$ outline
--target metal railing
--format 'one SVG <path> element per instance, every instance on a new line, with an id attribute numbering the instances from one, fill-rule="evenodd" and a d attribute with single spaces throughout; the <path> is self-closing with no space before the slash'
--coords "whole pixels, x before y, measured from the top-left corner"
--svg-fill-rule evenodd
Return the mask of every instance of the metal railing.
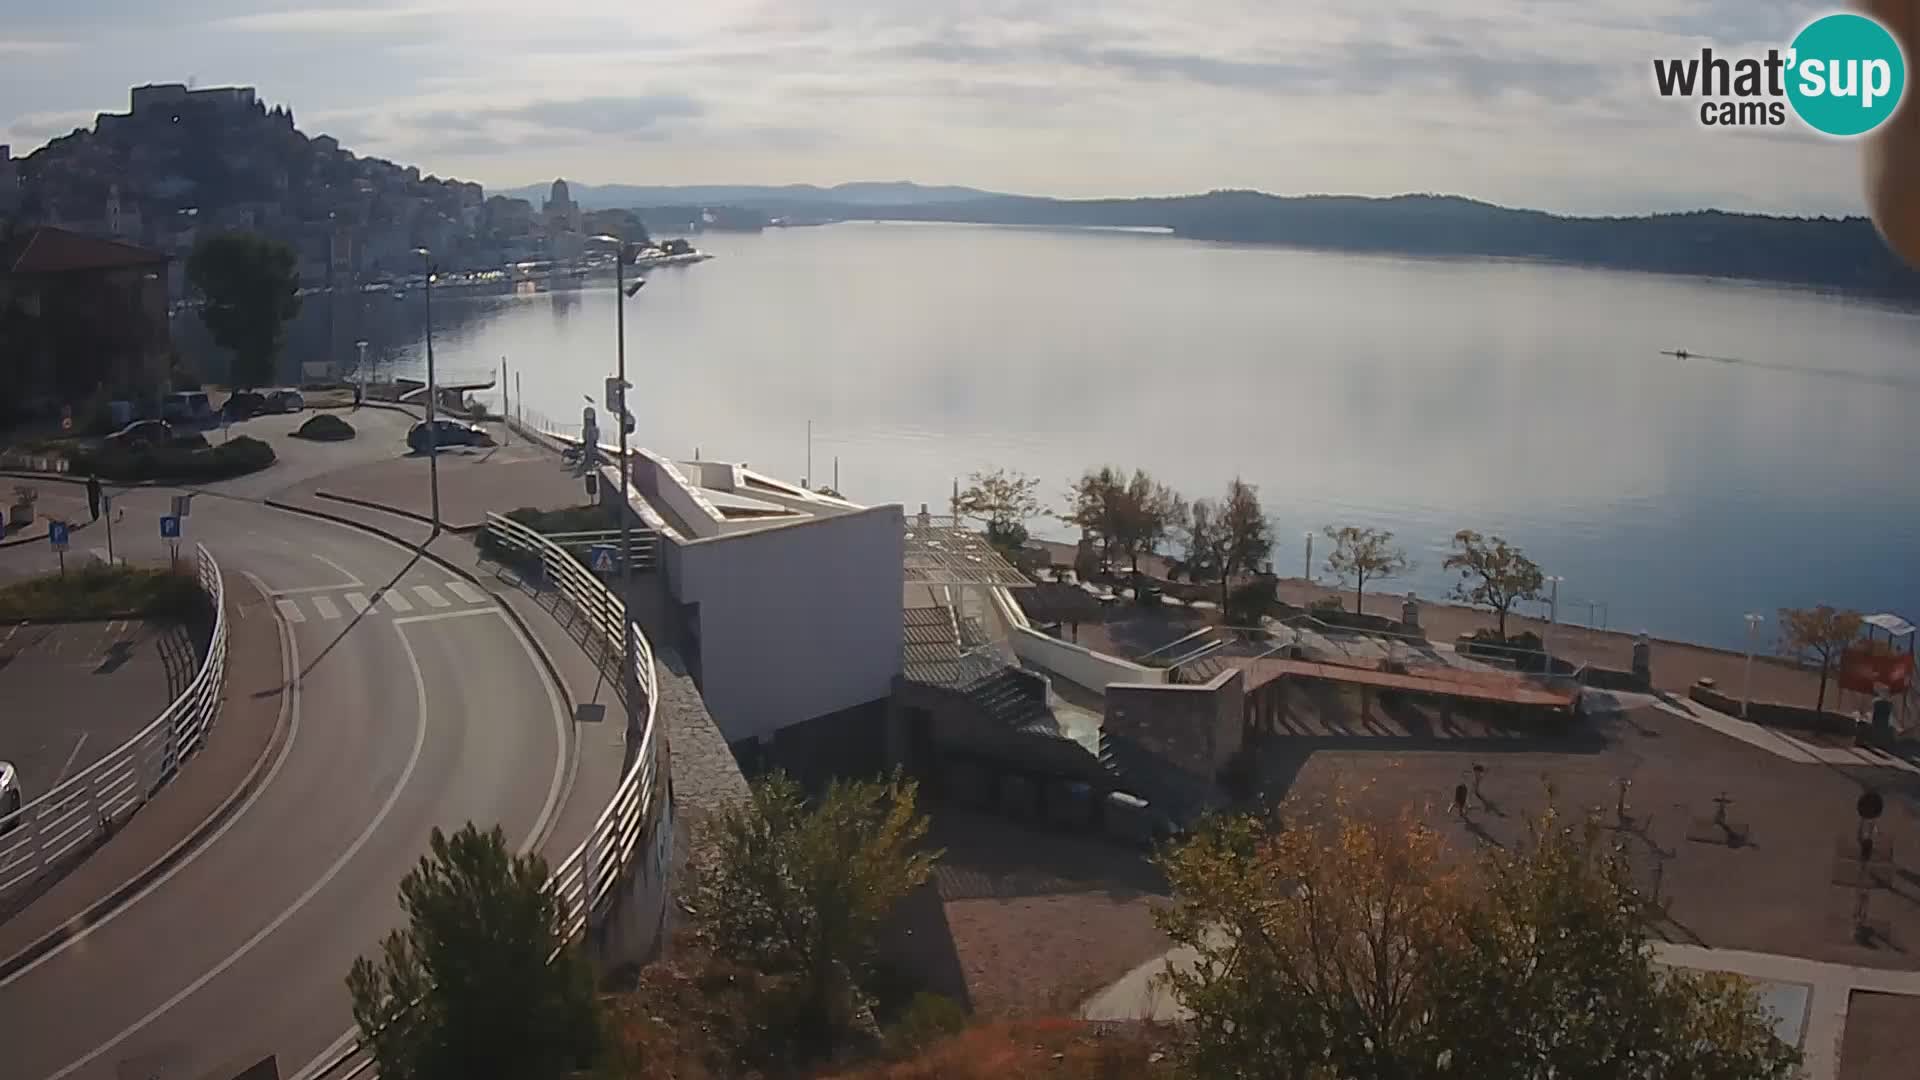
<path id="1" fill-rule="evenodd" d="M 0 817 L 0 903 L 12 900 L 119 827 L 173 776 L 178 767 L 201 745 L 218 712 L 224 687 L 228 634 L 223 578 L 218 565 L 203 545 L 196 545 L 198 584 L 214 607 L 214 627 L 205 658 L 187 688 L 150 724 L 107 755 L 13 813 Z"/>
<path id="2" fill-rule="evenodd" d="M 656 798 L 661 736 L 656 731 L 656 672 L 650 645 L 637 623 L 633 628 L 635 680 L 642 699 L 633 709 L 628 745 L 634 749 L 612 797 L 583 840 L 550 869 L 549 886 L 562 901 L 565 937 L 570 941 L 586 932 L 594 915 L 617 890 L 643 840 L 660 822 L 661 803 Z M 621 631 L 625 605 L 573 556 L 541 534 L 499 514 L 488 513 L 487 532 L 500 547 L 520 553 L 529 564 L 538 563 L 544 582 L 554 588 L 590 625 L 606 649 L 615 654 L 624 648 Z M 352 1080 L 370 1074 L 375 1064 L 351 1031 L 341 1040 L 346 1048 L 298 1076 L 303 1080 Z"/>

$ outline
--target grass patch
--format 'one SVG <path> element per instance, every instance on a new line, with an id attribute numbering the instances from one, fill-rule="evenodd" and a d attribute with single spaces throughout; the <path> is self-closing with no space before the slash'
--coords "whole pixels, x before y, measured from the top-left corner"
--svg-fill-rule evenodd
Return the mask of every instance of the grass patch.
<path id="1" fill-rule="evenodd" d="M 17 582 L 0 589 L 0 621 L 170 616 L 187 617 L 204 607 L 206 600 L 193 577 L 161 569 L 91 564 L 83 567 Z"/>
<path id="2" fill-rule="evenodd" d="M 162 480 L 178 482 L 208 482 L 256 472 L 274 463 L 276 455 L 271 446 L 262 440 L 243 435 L 210 447 L 173 446 L 135 449 L 104 447 L 76 454 L 71 459 L 73 473 L 80 475 L 95 474 L 108 481 L 131 482 Z"/>
<path id="3" fill-rule="evenodd" d="M 332 414 L 322 413 L 311 417 L 292 433 L 295 437 L 318 441 L 341 441 L 354 438 L 357 431 L 345 420 Z"/>
<path id="4" fill-rule="evenodd" d="M 595 531 L 617 528 L 618 522 L 608 510 L 596 503 L 550 511 L 524 506 L 508 512 L 505 517 L 539 533 L 546 534 Z M 475 536 L 475 543 L 483 555 L 501 562 L 516 563 L 526 557 L 524 552 L 501 545 L 490 531 L 483 530 Z"/>

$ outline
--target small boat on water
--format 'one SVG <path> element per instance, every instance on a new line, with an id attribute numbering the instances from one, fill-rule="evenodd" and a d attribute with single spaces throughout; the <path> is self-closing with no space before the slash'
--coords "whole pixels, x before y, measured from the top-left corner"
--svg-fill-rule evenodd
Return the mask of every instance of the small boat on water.
<path id="1" fill-rule="evenodd" d="M 664 266 L 687 265 L 712 259 L 714 255 L 699 250 L 683 239 L 672 239 L 661 244 L 645 246 L 634 257 L 632 265 L 641 269 Z"/>

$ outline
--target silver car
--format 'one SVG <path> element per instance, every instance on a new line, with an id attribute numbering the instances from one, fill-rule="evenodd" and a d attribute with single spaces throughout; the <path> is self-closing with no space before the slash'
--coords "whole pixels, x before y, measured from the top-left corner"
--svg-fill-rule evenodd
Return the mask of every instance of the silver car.
<path id="1" fill-rule="evenodd" d="M 17 814 L 22 804 L 22 797 L 16 768 L 10 762 L 0 761 L 0 833 L 10 832 L 20 824 Z"/>

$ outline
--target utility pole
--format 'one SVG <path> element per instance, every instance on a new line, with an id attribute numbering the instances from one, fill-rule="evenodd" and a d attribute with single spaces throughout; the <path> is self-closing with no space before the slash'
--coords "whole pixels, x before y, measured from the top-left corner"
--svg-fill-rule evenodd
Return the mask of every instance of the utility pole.
<path id="1" fill-rule="evenodd" d="M 503 422 L 502 445 L 509 445 L 511 436 L 511 424 L 507 422 L 511 414 L 507 392 L 508 378 L 507 380 L 508 366 L 507 357 L 503 355 L 501 366 L 501 377 L 500 382 L 502 398 L 501 418 Z"/>
<path id="2" fill-rule="evenodd" d="M 440 505 L 437 474 L 437 450 L 438 434 L 436 422 L 437 390 L 433 344 L 431 305 L 432 286 L 435 275 L 429 250 L 423 247 L 415 249 L 415 253 L 421 256 L 426 270 L 425 292 L 427 401 L 425 414 L 427 427 L 430 480 L 431 526 L 428 544 L 441 533 Z"/>
<path id="3" fill-rule="evenodd" d="M 1746 654 L 1744 664 L 1741 718 L 1747 720 L 1750 709 L 1751 687 L 1751 672 L 1758 627 L 1765 617 L 1754 613 L 1749 613 L 1744 616 L 1748 629 L 1748 637 Z"/>
<path id="4" fill-rule="evenodd" d="M 1305 556 L 1303 577 L 1308 583 L 1312 583 L 1314 579 L 1312 554 L 1314 538 L 1313 532 L 1306 532 L 1304 536 L 1305 542 Z"/>
<path id="5" fill-rule="evenodd" d="M 806 462 L 805 473 L 803 477 L 803 486 L 811 488 L 812 484 L 811 454 L 812 444 L 812 422 L 810 418 L 806 423 Z"/>
<path id="6" fill-rule="evenodd" d="M 634 720 L 637 694 L 632 606 L 634 592 L 631 523 L 633 509 L 630 502 L 628 421 L 631 415 L 626 395 L 628 389 L 625 351 L 624 304 L 631 294 L 626 289 L 624 273 L 627 251 L 623 238 L 616 247 L 616 274 L 617 378 L 620 391 L 618 462 L 620 482 L 620 524 L 623 642 L 622 676 L 630 736 Z M 643 277 L 634 284 L 634 294 L 645 284 Z"/>

